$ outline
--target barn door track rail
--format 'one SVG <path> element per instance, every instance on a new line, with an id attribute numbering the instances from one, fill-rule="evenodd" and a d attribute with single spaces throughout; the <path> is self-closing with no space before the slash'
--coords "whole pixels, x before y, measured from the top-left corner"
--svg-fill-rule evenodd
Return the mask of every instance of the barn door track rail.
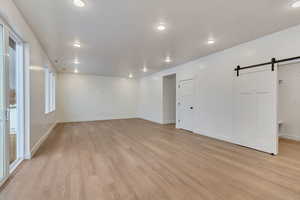
<path id="1" fill-rule="evenodd" d="M 238 77 L 240 73 L 240 70 L 248 69 L 252 68 L 259 67 L 267 65 L 271 65 L 271 70 L 274 71 L 275 64 L 278 63 L 286 62 L 294 60 L 300 59 L 300 56 L 296 57 L 294 57 L 278 60 L 275 59 L 277 58 L 272 58 L 270 62 L 261 63 L 259 64 L 251 65 L 244 67 L 240 67 L 240 65 L 239 65 L 234 69 L 236 72 Z"/>

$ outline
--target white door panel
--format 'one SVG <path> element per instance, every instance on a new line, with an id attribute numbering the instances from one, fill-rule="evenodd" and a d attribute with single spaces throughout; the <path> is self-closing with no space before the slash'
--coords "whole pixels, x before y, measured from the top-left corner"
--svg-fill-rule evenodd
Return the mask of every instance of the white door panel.
<path id="1" fill-rule="evenodd" d="M 195 110 L 194 101 L 194 81 L 192 80 L 183 80 L 185 81 L 180 81 L 179 86 L 179 102 L 178 106 L 179 114 L 179 127 L 186 130 L 193 131 L 194 117 L 194 108 Z"/>
<path id="2" fill-rule="evenodd" d="M 263 68 L 244 71 L 241 71 L 240 76 L 234 79 L 234 137 L 238 144 L 266 152 L 277 154 L 278 152 L 277 116 L 277 68 L 275 71 L 271 71 L 271 66 L 261 67 Z"/>

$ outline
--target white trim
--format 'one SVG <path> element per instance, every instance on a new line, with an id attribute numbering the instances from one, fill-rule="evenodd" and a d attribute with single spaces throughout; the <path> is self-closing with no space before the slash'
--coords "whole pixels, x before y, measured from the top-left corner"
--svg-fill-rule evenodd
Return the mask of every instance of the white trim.
<path id="1" fill-rule="evenodd" d="M 9 121 L 6 115 L 5 119 L 4 126 L 5 133 L 4 131 L 4 150 L 5 148 L 4 157 L 5 164 L 4 169 L 4 179 L 8 178 L 9 176 L 9 139 L 8 135 L 9 129 Z M 5 58 L 4 56 L 4 70 L 3 72 L 6 77 L 4 81 L 4 92 L 5 96 L 4 101 L 4 106 L 5 112 L 9 112 L 7 111 L 8 101 L 9 103 L 8 94 L 8 85 L 9 85 L 8 81 L 9 81 L 7 77 L 8 77 L 9 62 L 8 59 L 10 59 L 6 56 Z M 3 26 L 3 42 L 4 52 L 7 53 L 8 48 L 9 44 L 7 38 L 9 37 L 9 33 L 4 24 Z"/>
<path id="2" fill-rule="evenodd" d="M 8 180 L 9 176 L 7 176 L 3 178 L 4 179 L 0 181 L 0 188 L 3 184 L 4 186 L 4 183 Z"/>
<path id="3" fill-rule="evenodd" d="M 209 134 L 208 135 L 206 131 L 202 131 L 198 129 L 197 129 L 192 132 L 195 134 L 196 134 L 207 137 L 209 138 L 218 140 L 226 142 L 233 144 L 237 144 L 238 143 L 234 143 L 229 137 L 223 135 L 215 134 L 216 133 L 212 134 L 211 133 Z"/>
<path id="4" fill-rule="evenodd" d="M 50 113 L 51 109 L 50 106 L 51 108 L 50 101 L 51 103 L 50 95 L 51 97 L 50 92 L 50 73 L 51 73 L 48 67 L 44 69 L 44 74 L 45 92 L 44 91 L 45 95 L 45 114 L 46 114 Z"/>
<path id="5" fill-rule="evenodd" d="M 32 159 L 35 154 L 38 150 L 43 144 L 47 139 L 49 137 L 53 130 L 56 126 L 58 123 L 59 122 L 54 122 L 56 123 L 53 123 L 46 133 L 45 133 L 33 147 L 31 150 L 29 157 L 27 156 L 26 155 L 26 159 Z"/>
<path id="6" fill-rule="evenodd" d="M 140 119 L 148 121 L 162 125 L 163 125 L 163 123 L 159 121 L 154 120 L 142 117 L 137 117 L 137 119 Z M 130 118 L 129 117 L 129 119 L 130 119 Z"/>
<path id="7" fill-rule="evenodd" d="M 278 62 L 275 66 L 275 70 L 276 74 L 275 75 L 276 77 L 275 81 L 276 79 L 275 88 L 275 105 L 276 113 L 274 114 L 276 114 L 275 118 L 276 116 L 275 122 L 276 122 L 275 126 L 276 128 L 276 137 L 274 151 L 274 155 L 278 155 L 279 151 L 279 127 L 278 123 L 279 119 L 279 88 L 278 69 L 278 64 L 279 66 Z"/>
<path id="8" fill-rule="evenodd" d="M 55 72 L 51 71 L 47 66 L 44 71 L 45 81 L 45 114 L 48 114 L 54 112 L 56 109 L 56 89 L 55 84 L 56 86 L 56 77 Z"/>
<path id="9" fill-rule="evenodd" d="M 290 139 L 291 140 L 300 141 L 300 136 L 291 135 L 282 133 L 280 133 L 279 136 L 281 138 Z"/>
<path id="10" fill-rule="evenodd" d="M 16 53 L 16 60 L 17 58 L 16 65 L 16 81 L 17 101 L 17 160 L 12 164 L 16 164 L 16 166 L 10 165 L 13 167 L 11 168 L 16 168 L 20 162 L 20 160 L 23 160 L 25 154 L 24 149 L 25 151 L 24 145 L 25 137 L 24 120 L 25 122 L 24 116 L 25 118 L 24 112 L 25 110 L 24 105 L 25 107 L 24 100 L 24 51 L 23 44 L 20 39 L 16 38 L 13 39 L 16 39 L 17 44 Z"/>
<path id="11" fill-rule="evenodd" d="M 8 167 L 9 163 L 8 160 L 9 155 L 7 150 L 8 148 L 8 137 L 6 113 L 6 109 L 7 95 L 6 96 L 7 79 L 4 77 L 7 77 L 6 73 L 7 67 L 7 56 L 4 56 L 3 59 L 2 63 L 3 65 L 1 73 L 0 71 L 1 77 L 0 76 L 1 81 L 0 86 L 4 95 L 5 96 L 1 97 L 3 101 L 2 109 L 0 111 L 0 120 L 1 118 L 0 124 L 1 122 L 0 128 L 2 128 L 2 130 L 0 130 L 2 139 L 3 140 L 1 145 L 4 145 L 0 147 L 4 149 L 1 150 L 2 155 L 0 155 L 2 160 L 0 161 L 1 166 L 3 163 L 3 177 L 0 177 L 0 186 L 8 179 L 9 175 L 8 171 Z M 0 17 L 1 34 L 3 51 L 4 55 L 6 52 L 6 42 L 5 37 L 6 33 L 4 25 Z"/>
<path id="12" fill-rule="evenodd" d="M 25 43 L 24 46 L 24 157 L 25 159 L 30 158 L 30 153 L 31 155 L 30 148 L 30 47 L 28 43 Z"/>
<path id="13" fill-rule="evenodd" d="M 168 124 L 172 124 L 176 125 L 176 120 L 163 120 L 165 121 L 161 124 L 167 125 Z"/>
<path id="14" fill-rule="evenodd" d="M 59 120 L 59 123 L 74 123 L 89 122 L 101 121 L 116 120 L 131 119 L 138 119 L 136 118 L 145 119 L 137 116 L 133 116 L 133 117 L 116 118 L 112 118 L 98 119 L 91 119 L 79 120 L 81 119 L 75 120 Z M 144 119 L 150 121 L 152 120 Z M 160 122 L 152 121 L 158 123 Z M 160 124 L 162 124 L 161 122 Z"/>
<path id="15" fill-rule="evenodd" d="M 10 163 L 9 172 L 10 174 L 13 173 L 16 168 L 22 163 L 24 159 L 22 158 L 20 158 L 16 160 L 11 164 Z"/>

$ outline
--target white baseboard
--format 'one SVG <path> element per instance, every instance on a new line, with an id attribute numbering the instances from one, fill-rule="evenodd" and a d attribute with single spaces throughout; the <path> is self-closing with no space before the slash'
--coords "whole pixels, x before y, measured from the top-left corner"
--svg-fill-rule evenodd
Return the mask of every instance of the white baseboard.
<path id="1" fill-rule="evenodd" d="M 236 143 L 229 138 L 223 135 L 211 134 L 213 133 L 208 134 L 206 131 L 202 131 L 197 129 L 193 131 L 193 133 L 208 137 L 214 139 L 223 141 L 234 144 L 238 144 Z"/>
<path id="2" fill-rule="evenodd" d="M 52 132 L 54 128 L 55 128 L 58 123 L 59 122 L 55 122 L 48 130 L 39 140 L 32 148 L 30 152 L 30 155 L 25 157 L 27 158 L 25 159 L 32 159 L 35 154 L 42 145 L 47 139 Z"/>
<path id="3" fill-rule="evenodd" d="M 1 188 L 4 184 L 5 184 L 9 177 L 8 175 L 7 177 L 6 177 L 1 181 L 0 182 L 0 190 Z"/>
<path id="4" fill-rule="evenodd" d="M 133 116 L 133 117 L 116 118 L 107 118 L 91 119 L 80 119 L 64 120 L 60 120 L 59 123 L 74 123 L 89 122 L 103 121 L 114 120 L 130 119 L 134 119 L 138 117 Z"/>
<path id="5" fill-rule="evenodd" d="M 176 120 L 164 120 L 163 124 L 175 124 L 176 122 Z"/>
<path id="6" fill-rule="evenodd" d="M 138 117 L 136 118 L 148 121 L 159 124 L 163 124 L 163 123 L 158 121 L 146 118 L 142 117 Z"/>
<path id="7" fill-rule="evenodd" d="M 291 135 L 282 133 L 278 135 L 280 136 L 278 137 L 292 140 L 299 141 L 300 141 L 300 136 Z"/>
<path id="8" fill-rule="evenodd" d="M 12 163 L 10 164 L 9 171 L 10 174 L 16 170 L 19 165 L 23 162 L 24 158 L 23 157 L 21 158 L 16 160 Z"/>

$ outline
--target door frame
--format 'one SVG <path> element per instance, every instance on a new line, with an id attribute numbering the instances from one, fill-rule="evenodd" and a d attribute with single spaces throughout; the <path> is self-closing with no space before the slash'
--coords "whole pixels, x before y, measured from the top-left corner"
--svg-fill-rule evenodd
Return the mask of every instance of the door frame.
<path id="1" fill-rule="evenodd" d="M 185 130 L 187 129 L 183 129 L 182 124 L 181 122 L 180 124 L 181 116 L 180 109 L 181 104 L 180 99 L 180 85 L 182 82 L 189 81 L 193 81 L 193 103 L 194 107 L 193 114 L 193 119 L 194 121 L 195 106 L 195 98 L 196 94 L 195 85 L 196 78 L 195 77 L 191 77 L 191 78 L 182 79 L 178 80 L 176 90 L 176 114 L 176 128 Z M 188 131 L 195 132 L 194 122 L 193 120 L 193 128 L 192 126 L 191 130 L 186 130 Z"/>
<path id="2" fill-rule="evenodd" d="M 16 152 L 17 156 L 16 160 L 9 166 L 10 173 L 14 171 L 19 164 L 24 160 L 25 146 L 25 139 L 24 118 L 24 82 L 24 45 L 22 41 L 14 32 L 10 31 L 8 37 L 12 38 L 16 43 L 16 75 L 16 88 L 17 114 L 17 135 L 18 133 L 16 144 L 17 148 Z"/>
<path id="3" fill-rule="evenodd" d="M 29 83 L 29 79 L 25 76 L 27 71 L 25 67 L 24 52 L 24 47 L 25 43 L 0 16 L 0 24 L 3 28 L 4 57 L 3 62 L 4 66 L 4 77 L 9 77 L 8 76 L 9 60 L 8 58 L 9 38 L 10 37 L 16 41 L 16 57 L 17 55 L 16 66 L 17 64 L 16 71 L 17 76 L 16 79 L 17 83 L 16 86 L 17 90 L 17 94 L 16 98 L 18 107 L 17 113 L 17 119 L 18 123 L 17 127 L 17 131 L 19 135 L 17 141 L 17 160 L 10 165 L 9 160 L 9 123 L 8 100 L 9 95 L 8 90 L 9 82 L 8 78 L 4 79 L 4 88 L 6 96 L 4 104 L 5 111 L 5 116 L 4 127 L 5 131 L 4 136 L 5 162 L 4 171 L 4 176 L 2 180 L 0 180 L 0 187 L 8 179 L 10 175 L 24 159 L 27 148 L 27 143 L 24 142 L 27 136 L 27 130 L 25 133 L 25 125 L 26 127 L 30 124 L 25 123 L 25 109 L 29 111 L 27 102 L 25 106 L 25 96 L 29 95 L 27 88 Z"/>
<path id="4" fill-rule="evenodd" d="M 0 186 L 8 179 L 9 175 L 9 152 L 7 151 L 8 147 L 8 141 L 9 143 L 8 136 L 7 118 L 8 119 L 7 113 L 7 87 L 7 83 L 6 79 L 4 80 L 3 81 L 3 94 L 5 94 L 6 96 L 3 97 L 3 110 L 1 114 L 3 119 L 3 135 L 1 135 L 1 136 L 3 140 L 3 165 L 4 163 L 3 170 L 3 177 L 0 177 Z M 7 72 L 7 61 L 6 47 L 5 34 L 5 29 L 4 22 L 3 24 L 1 18 L 0 21 L 0 26 L 2 26 L 2 39 L 3 55 L 0 56 L 3 56 L 3 65 L 2 76 L 5 77 L 6 77 Z"/>

